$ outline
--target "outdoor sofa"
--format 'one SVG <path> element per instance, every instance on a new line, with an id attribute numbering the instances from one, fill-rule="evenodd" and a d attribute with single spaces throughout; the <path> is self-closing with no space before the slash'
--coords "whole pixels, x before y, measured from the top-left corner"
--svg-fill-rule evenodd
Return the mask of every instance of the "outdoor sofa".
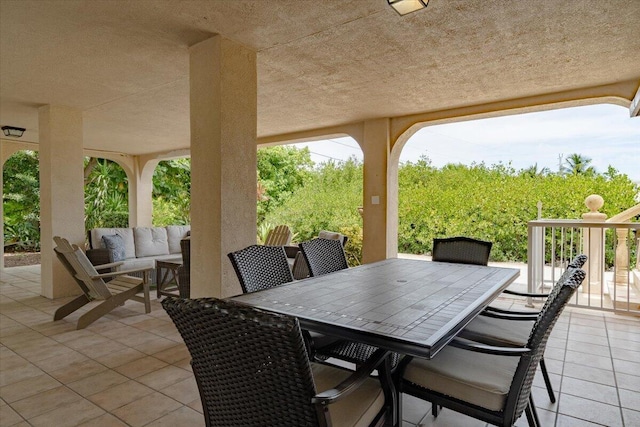
<path id="1" fill-rule="evenodd" d="M 190 235 L 190 225 L 171 225 L 164 227 L 98 228 L 93 229 L 88 232 L 89 246 L 86 253 L 92 264 L 97 265 L 119 261 L 124 262 L 117 269 L 126 270 L 144 268 L 155 268 L 155 261 L 175 258 L 181 256 L 181 240 Z M 155 271 L 150 274 L 149 280 L 155 281 Z"/>

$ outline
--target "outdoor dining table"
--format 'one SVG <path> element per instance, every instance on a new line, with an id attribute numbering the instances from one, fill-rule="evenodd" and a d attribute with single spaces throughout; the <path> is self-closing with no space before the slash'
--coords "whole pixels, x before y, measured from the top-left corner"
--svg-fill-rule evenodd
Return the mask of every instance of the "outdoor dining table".
<path id="1" fill-rule="evenodd" d="M 432 358 L 511 283 L 519 276 L 519 269 L 405 259 L 388 259 L 381 261 L 289 283 L 265 290 L 236 296 L 228 299 L 263 309 L 297 317 L 302 328 L 313 331 L 371 345 L 402 354 L 426 358 Z"/>

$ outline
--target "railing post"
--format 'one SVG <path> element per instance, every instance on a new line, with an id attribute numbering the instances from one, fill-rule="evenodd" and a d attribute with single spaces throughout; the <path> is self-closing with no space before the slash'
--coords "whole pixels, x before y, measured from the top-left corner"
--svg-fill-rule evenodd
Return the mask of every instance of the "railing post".
<path id="1" fill-rule="evenodd" d="M 584 228 L 583 233 L 583 252 L 588 256 L 588 260 L 586 268 L 588 281 L 587 284 L 587 293 L 601 295 L 603 288 L 604 258 L 604 228 Z M 607 215 L 597 211 L 604 205 L 604 199 L 599 195 L 592 194 L 585 199 L 585 204 L 591 211 L 582 215 L 583 221 L 594 222 L 605 222 Z M 583 291 L 586 286 L 582 286 Z"/>

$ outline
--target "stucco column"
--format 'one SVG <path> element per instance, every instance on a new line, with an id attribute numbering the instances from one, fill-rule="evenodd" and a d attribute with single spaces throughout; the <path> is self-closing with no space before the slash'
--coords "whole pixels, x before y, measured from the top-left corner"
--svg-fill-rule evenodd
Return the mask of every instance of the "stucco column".
<path id="1" fill-rule="evenodd" d="M 256 53 L 235 42 L 216 36 L 190 47 L 191 178 L 191 297 L 211 296 L 224 297 L 241 293 L 241 289 L 232 266 L 227 257 L 228 253 L 256 243 L 256 185 L 257 82 Z"/>
<path id="2" fill-rule="evenodd" d="M 389 167 L 390 152 L 389 119 L 378 119 L 364 122 L 363 139 L 360 143 L 364 156 L 363 211 L 363 263 L 369 263 L 397 256 L 397 222 L 393 219 L 397 217 L 397 191 L 393 191 L 394 178 L 390 172 L 394 169 Z"/>
<path id="3" fill-rule="evenodd" d="M 81 291 L 69 274 L 55 256 L 53 250 L 53 236 L 58 235 L 83 248 L 85 243 L 84 222 L 83 140 L 82 121 L 82 111 L 60 106 L 44 106 L 39 109 L 39 138 L 41 247 L 41 280 L 42 294 L 50 299 L 77 294 Z"/>

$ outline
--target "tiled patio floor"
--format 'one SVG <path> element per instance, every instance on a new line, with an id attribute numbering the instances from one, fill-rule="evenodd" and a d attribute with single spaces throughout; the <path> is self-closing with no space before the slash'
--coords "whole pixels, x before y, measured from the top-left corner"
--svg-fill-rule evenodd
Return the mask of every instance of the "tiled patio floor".
<path id="1" fill-rule="evenodd" d="M 66 300 L 51 301 L 40 296 L 39 266 L 10 268 L 2 271 L 0 288 L 0 426 L 204 426 L 198 392 L 189 364 L 189 355 L 172 323 L 156 299 L 152 301 L 152 313 L 145 315 L 142 304 L 130 302 L 83 330 L 75 330 L 76 314 L 56 323 L 52 321 L 53 311 Z M 533 394 L 543 426 L 640 426 L 640 319 L 572 308 L 566 310 L 553 332 L 546 351 L 547 365 L 559 398 L 556 404 L 550 403 L 541 378 L 536 378 Z M 484 424 L 445 409 L 434 421 L 429 405 L 409 396 L 404 396 L 404 426 L 484 426 Z M 520 304 L 513 300 L 501 300 L 501 305 Z M 528 425 L 523 417 L 517 425 Z"/>

